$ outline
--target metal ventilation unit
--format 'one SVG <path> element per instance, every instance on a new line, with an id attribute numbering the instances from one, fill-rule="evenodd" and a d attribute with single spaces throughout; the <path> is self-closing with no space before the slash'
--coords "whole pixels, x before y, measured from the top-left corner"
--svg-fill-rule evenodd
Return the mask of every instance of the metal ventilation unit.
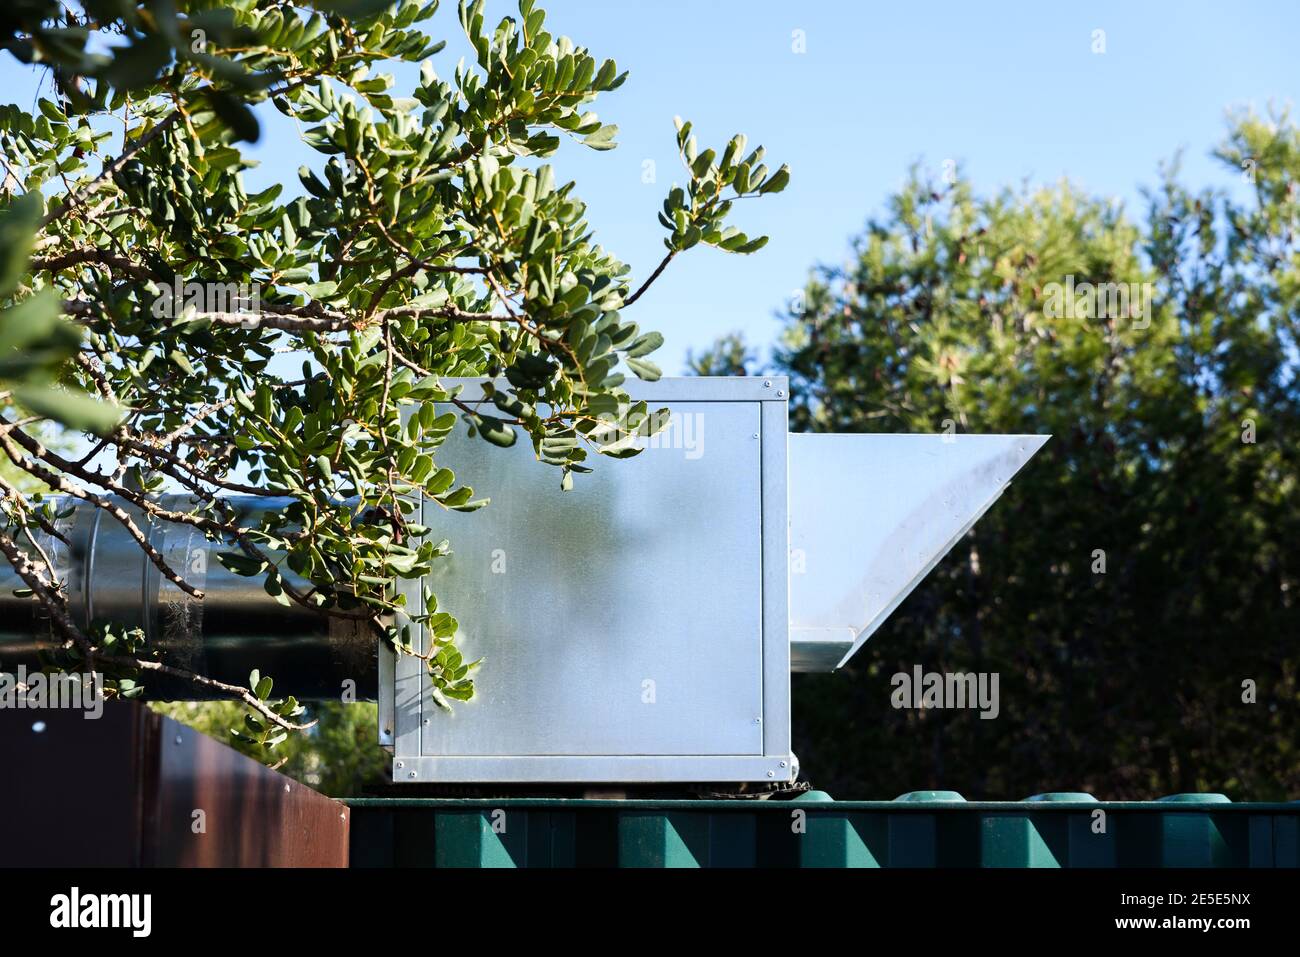
<path id="1" fill-rule="evenodd" d="M 459 646 L 468 660 L 484 658 L 476 698 L 447 712 L 432 700 L 418 660 L 381 654 L 381 715 L 388 715 L 397 781 L 585 782 L 790 781 L 798 771 L 790 740 L 790 671 L 831 671 L 843 665 L 994 500 L 1047 437 L 943 435 L 788 435 L 785 378 L 686 378 L 634 384 L 632 396 L 671 413 L 671 421 L 634 459 L 601 465 L 562 494 L 552 471 L 538 467 L 527 442 L 504 451 L 459 432 L 442 448 L 441 458 L 492 505 L 474 514 L 442 513 L 437 503 L 427 504 L 423 523 L 446 531 L 455 553 L 440 563 L 431 584 L 441 606 L 462 618 Z M 481 380 L 454 381 L 468 403 L 482 397 Z"/>
<path id="2" fill-rule="evenodd" d="M 462 622 L 458 645 L 467 660 L 483 657 L 475 698 L 446 711 L 434 701 L 420 660 L 379 648 L 377 678 L 381 743 L 392 748 L 398 782 L 782 782 L 798 775 L 790 739 L 790 672 L 840 668 L 992 503 L 1047 437 L 1003 435 L 788 435 L 785 378 L 672 378 L 628 387 L 634 398 L 671 413 L 669 424 L 633 459 L 603 462 L 562 493 L 555 470 L 539 466 L 527 441 L 503 450 L 458 431 L 448 438 L 439 457 L 492 505 L 471 515 L 446 511 L 436 502 L 423 502 L 424 523 L 451 540 L 455 552 L 436 566 L 430 590 Z M 253 583 L 205 560 L 204 603 L 191 608 L 115 524 L 82 507 L 69 521 L 77 528 L 66 564 L 71 591 L 86 619 L 110 607 L 199 669 L 235 680 L 260 664 L 286 693 L 327 696 L 350 676 L 365 691 L 375 660 L 370 640 L 277 605 Z M 30 601 L 12 598 L 13 577 L 0 582 L 0 661 L 34 634 Z M 181 531 L 155 529 L 163 554 L 204 548 Z M 470 403 L 482 398 L 482 380 L 443 380 Z M 411 609 L 422 600 L 418 583 L 403 583 Z"/>

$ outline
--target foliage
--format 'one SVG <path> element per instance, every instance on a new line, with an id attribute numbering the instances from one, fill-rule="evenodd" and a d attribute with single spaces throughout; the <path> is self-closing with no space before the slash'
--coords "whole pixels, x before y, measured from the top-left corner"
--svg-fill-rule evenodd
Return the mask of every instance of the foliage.
<path id="1" fill-rule="evenodd" d="M 664 206 L 667 255 L 635 292 L 625 265 L 595 242 L 575 187 L 546 162 L 566 137 L 599 151 L 614 147 L 616 130 L 587 108 L 627 75 L 545 27 L 545 13 L 528 0 L 495 27 L 485 26 L 482 0 L 460 3 L 459 19 L 477 55 L 443 80 L 428 59 L 442 47 L 420 29 L 438 3 L 317 0 L 308 9 L 273 0 L 85 5 L 83 17 L 41 0 L 19 0 L 0 18 L 0 47 L 53 71 L 61 94 L 30 115 L 13 104 L 0 106 L 5 162 L 0 244 L 0 448 L 17 467 L 55 492 L 89 502 L 126 526 L 171 584 L 197 598 L 202 592 L 154 551 L 123 500 L 155 523 L 187 525 L 224 546 L 220 561 L 235 573 L 261 579 L 274 600 L 369 624 L 400 651 L 425 657 L 441 699 L 466 699 L 473 691 L 471 668 L 452 647 L 458 622 L 428 594 L 422 612 L 406 607 L 397 579 L 421 579 L 450 548 L 415 510 L 420 497 L 438 509 L 468 511 L 485 505 L 436 456 L 460 414 L 471 432 L 500 447 L 524 435 L 566 488 L 589 466 L 588 452 L 627 457 L 655 420 L 627 397 L 620 365 L 645 380 L 661 374 L 649 357 L 663 340 L 624 314 L 677 254 L 698 244 L 748 254 L 764 245 L 725 223 L 735 201 L 779 191 L 789 179 L 737 136 L 720 152 L 699 149 L 688 122 L 676 124 L 688 183 L 672 189 Z M 47 536 L 59 532 L 9 486 L 0 544 L 67 646 L 134 676 L 161 663 L 149 654 L 104 655 L 74 616 L 53 571 L 13 537 L 35 522 Z M 238 145 L 263 133 L 251 106 L 269 101 L 322 157 L 320 166 L 301 168 L 298 196 L 279 184 L 249 195 L 241 174 L 253 165 Z M 247 687 L 206 683 L 253 709 L 244 732 L 270 746 L 303 723 L 261 692 L 259 675 Z M 95 434 L 86 456 L 59 453 L 33 436 L 46 418 Z M 472 406 L 443 384 L 443 377 L 487 375 L 509 383 Z M 392 59 L 423 64 L 411 97 L 398 97 L 381 66 Z M 231 493 L 290 501 L 257 520 L 244 518 L 228 501 Z M 411 625 L 427 625 L 432 647 L 418 648 Z M 106 36 L 123 41 L 101 55 Z"/>
<path id="2" fill-rule="evenodd" d="M 272 753 L 280 772 L 332 797 L 361 797 L 369 788 L 382 786 L 390 780 L 390 758 L 383 749 L 376 747 L 377 730 L 377 710 L 374 703 L 306 702 L 304 717 L 313 723 L 306 733 L 289 735 Z M 242 727 L 247 711 L 241 703 L 232 701 L 152 702 L 149 707 L 218 739 L 229 739 L 230 729 Z M 267 760 L 266 750 L 235 738 L 234 746 L 255 759 Z"/>
<path id="3" fill-rule="evenodd" d="M 1146 196 L 1145 216 L 1136 222 L 1117 205 L 1067 186 L 978 197 L 967 180 L 935 185 L 916 172 L 857 239 L 849 267 L 820 269 L 806 287 L 806 310 L 789 316 L 774 366 L 792 376 L 794 428 L 816 431 L 1050 433 L 1054 436 L 1005 494 L 840 675 L 798 678 L 795 747 L 812 779 L 836 793 L 886 798 L 911 789 L 947 787 L 975 796 L 1017 799 L 1040 791 L 1085 789 L 1108 798 L 1139 798 L 1186 791 L 1223 791 L 1238 799 L 1279 799 L 1300 794 L 1297 584 L 1300 580 L 1297 349 L 1300 314 L 1300 132 L 1283 116 L 1274 121 L 1238 115 L 1217 154 L 1231 172 L 1235 190 L 1189 190 L 1173 164 Z M 890 708 L 891 676 L 921 663 L 927 671 L 999 673 L 1001 717 L 987 722 L 972 711 L 909 711 Z M 1079 299 L 1067 309 L 1063 287 L 1073 283 L 1137 283 L 1129 302 Z M 1257 686 L 1257 703 L 1246 703 L 1248 679 Z"/>
<path id="4" fill-rule="evenodd" d="M 709 347 L 697 354 L 693 350 L 688 353 L 687 364 L 692 374 L 700 376 L 742 376 L 751 374 L 756 368 L 757 355 L 746 343 L 742 333 L 734 332 L 719 338 Z"/>

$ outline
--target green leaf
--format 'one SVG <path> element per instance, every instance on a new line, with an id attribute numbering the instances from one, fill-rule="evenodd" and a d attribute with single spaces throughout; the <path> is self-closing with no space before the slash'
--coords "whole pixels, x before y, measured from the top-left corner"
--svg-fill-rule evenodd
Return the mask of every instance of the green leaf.
<path id="1" fill-rule="evenodd" d="M 487 441 L 496 446 L 506 448 L 513 446 L 518 438 L 514 429 L 503 420 L 496 417 L 479 414 L 474 414 L 472 418 L 479 435 Z"/>
<path id="2" fill-rule="evenodd" d="M 618 131 L 618 125 L 609 124 L 601 127 L 583 138 L 583 144 L 593 149 L 601 151 L 614 149 L 617 145 L 615 141 Z"/>
<path id="3" fill-rule="evenodd" d="M 266 567 L 266 563 L 254 557 L 242 553 L 226 552 L 220 552 L 217 556 L 219 563 L 236 574 L 246 577 L 251 577 L 262 573 Z"/>
<path id="4" fill-rule="evenodd" d="M 73 355 L 82 341 L 81 327 L 61 319 L 61 309 L 58 297 L 54 290 L 47 288 L 0 313 L 0 379 L 20 381 L 52 377 L 59 366 Z"/>
<path id="5" fill-rule="evenodd" d="M 99 435 L 106 435 L 114 429 L 122 415 L 121 409 L 114 405 L 86 394 L 44 385 L 27 385 L 14 387 L 14 397 L 31 411 L 59 422 L 71 428 Z"/>
<path id="6" fill-rule="evenodd" d="M 644 356 L 659 349 L 664 344 L 664 337 L 659 332 L 649 332 L 637 338 L 627 352 L 627 357 L 636 358 Z"/>
<path id="7" fill-rule="evenodd" d="M 781 192 L 788 184 L 790 180 L 790 173 L 787 165 L 782 165 L 759 189 L 760 194 L 775 193 Z"/>
<path id="8" fill-rule="evenodd" d="M 112 61 L 104 70 L 104 75 L 108 83 L 118 89 L 129 89 L 147 84 L 156 79 L 160 71 L 172 57 L 171 47 L 160 34 L 151 34 L 137 39 L 129 46 L 115 49 Z"/>
<path id="9" fill-rule="evenodd" d="M 425 489 L 428 494 L 436 496 L 446 491 L 451 486 L 454 481 L 454 474 L 452 470 L 445 468 L 440 468 L 431 476 L 425 484 Z"/>
<path id="10" fill-rule="evenodd" d="M 255 696 L 260 700 L 264 701 L 268 699 L 271 693 L 273 686 L 273 682 L 271 676 L 262 676 L 255 686 L 254 691 Z"/>
<path id="11" fill-rule="evenodd" d="M 173 362 L 189 375 L 193 375 L 196 371 L 187 356 L 179 350 L 171 350 L 169 356 Z"/>
<path id="12" fill-rule="evenodd" d="M 308 166 L 304 165 L 299 168 L 298 174 L 301 181 L 308 190 L 313 195 L 319 198 L 327 198 L 330 194 L 328 187 L 322 182 Z"/>
<path id="13" fill-rule="evenodd" d="M 13 293 L 27 265 L 28 258 L 42 214 L 43 206 L 41 195 L 35 192 L 28 192 L 16 198 L 0 211 L 0 298 L 8 297 Z"/>
<path id="14" fill-rule="evenodd" d="M 628 366 L 640 379 L 653 382 L 658 380 L 662 375 L 661 369 L 656 365 L 648 360 L 636 358 L 629 358 L 626 360 Z"/>
<path id="15" fill-rule="evenodd" d="M 214 112 L 231 130 L 237 139 L 253 143 L 258 141 L 260 134 L 259 122 L 248 105 L 228 91 L 208 87 L 206 97 Z"/>

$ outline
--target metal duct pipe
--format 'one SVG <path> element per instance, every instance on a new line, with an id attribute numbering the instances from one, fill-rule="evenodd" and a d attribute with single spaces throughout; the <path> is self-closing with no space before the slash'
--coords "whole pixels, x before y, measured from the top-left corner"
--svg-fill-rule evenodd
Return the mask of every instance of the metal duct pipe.
<path id="1" fill-rule="evenodd" d="M 792 671 L 825 673 L 843 667 L 890 615 L 1004 492 L 1012 478 L 1049 438 L 1043 435 L 895 434 L 796 434 L 789 436 L 790 623 Z"/>
<path id="2" fill-rule="evenodd" d="M 282 605 L 264 591 L 261 577 L 249 578 L 233 574 L 217 560 L 217 553 L 229 547 L 207 540 L 201 530 L 185 525 L 153 521 L 131 504 L 118 500 L 170 566 L 205 596 L 197 600 L 164 577 L 118 520 L 88 502 L 64 499 L 63 508 L 72 510 L 55 523 L 67 544 L 50 534 L 35 534 L 66 588 L 72 618 L 83 628 L 100 618 L 143 629 L 150 648 L 162 650 L 164 662 L 222 681 L 243 685 L 254 667 L 276 679 L 276 692 L 308 699 L 338 699 L 352 681 L 358 698 L 374 698 L 377 688 L 377 642 L 373 634 L 351 622 L 318 614 L 297 604 Z M 53 647 L 49 623 L 36 600 L 14 594 L 26 585 L 5 561 L 0 564 L 0 670 L 38 664 L 42 652 Z M 146 687 L 150 698 L 200 699 L 207 696 L 201 687 L 162 676 L 151 677 Z M 243 522 L 255 522 L 261 513 L 282 511 L 288 499 L 249 496 L 231 498 Z M 180 495 L 162 499 L 168 507 L 189 508 L 192 500 Z M 286 568 L 285 580 L 305 588 L 309 586 Z"/>

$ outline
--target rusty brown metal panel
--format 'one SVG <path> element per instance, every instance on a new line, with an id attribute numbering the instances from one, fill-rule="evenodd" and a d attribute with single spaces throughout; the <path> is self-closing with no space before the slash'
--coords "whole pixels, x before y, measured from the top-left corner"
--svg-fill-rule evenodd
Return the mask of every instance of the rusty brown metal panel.
<path id="1" fill-rule="evenodd" d="M 144 824 L 143 861 L 148 866 L 205 866 L 346 867 L 349 819 L 348 808 L 202 734 L 162 716 L 150 712 L 147 737 L 157 743 L 146 750 L 154 758 L 145 771 L 145 786 L 153 796 L 146 804 L 148 811 Z M 197 831 L 200 811 L 204 830 Z"/>
<path id="2" fill-rule="evenodd" d="M 0 709 L 0 819 L 6 839 L 0 842 L 0 866 L 347 867 L 350 813 L 346 807 L 196 731 L 132 703 L 106 704 L 101 718 L 87 721 L 78 711 L 24 711 Z"/>
<path id="3" fill-rule="evenodd" d="M 137 786 L 137 708 L 106 708 L 98 720 L 87 720 L 79 710 L 0 710 L 0 866 L 132 866 L 139 863 L 140 790 Z"/>

